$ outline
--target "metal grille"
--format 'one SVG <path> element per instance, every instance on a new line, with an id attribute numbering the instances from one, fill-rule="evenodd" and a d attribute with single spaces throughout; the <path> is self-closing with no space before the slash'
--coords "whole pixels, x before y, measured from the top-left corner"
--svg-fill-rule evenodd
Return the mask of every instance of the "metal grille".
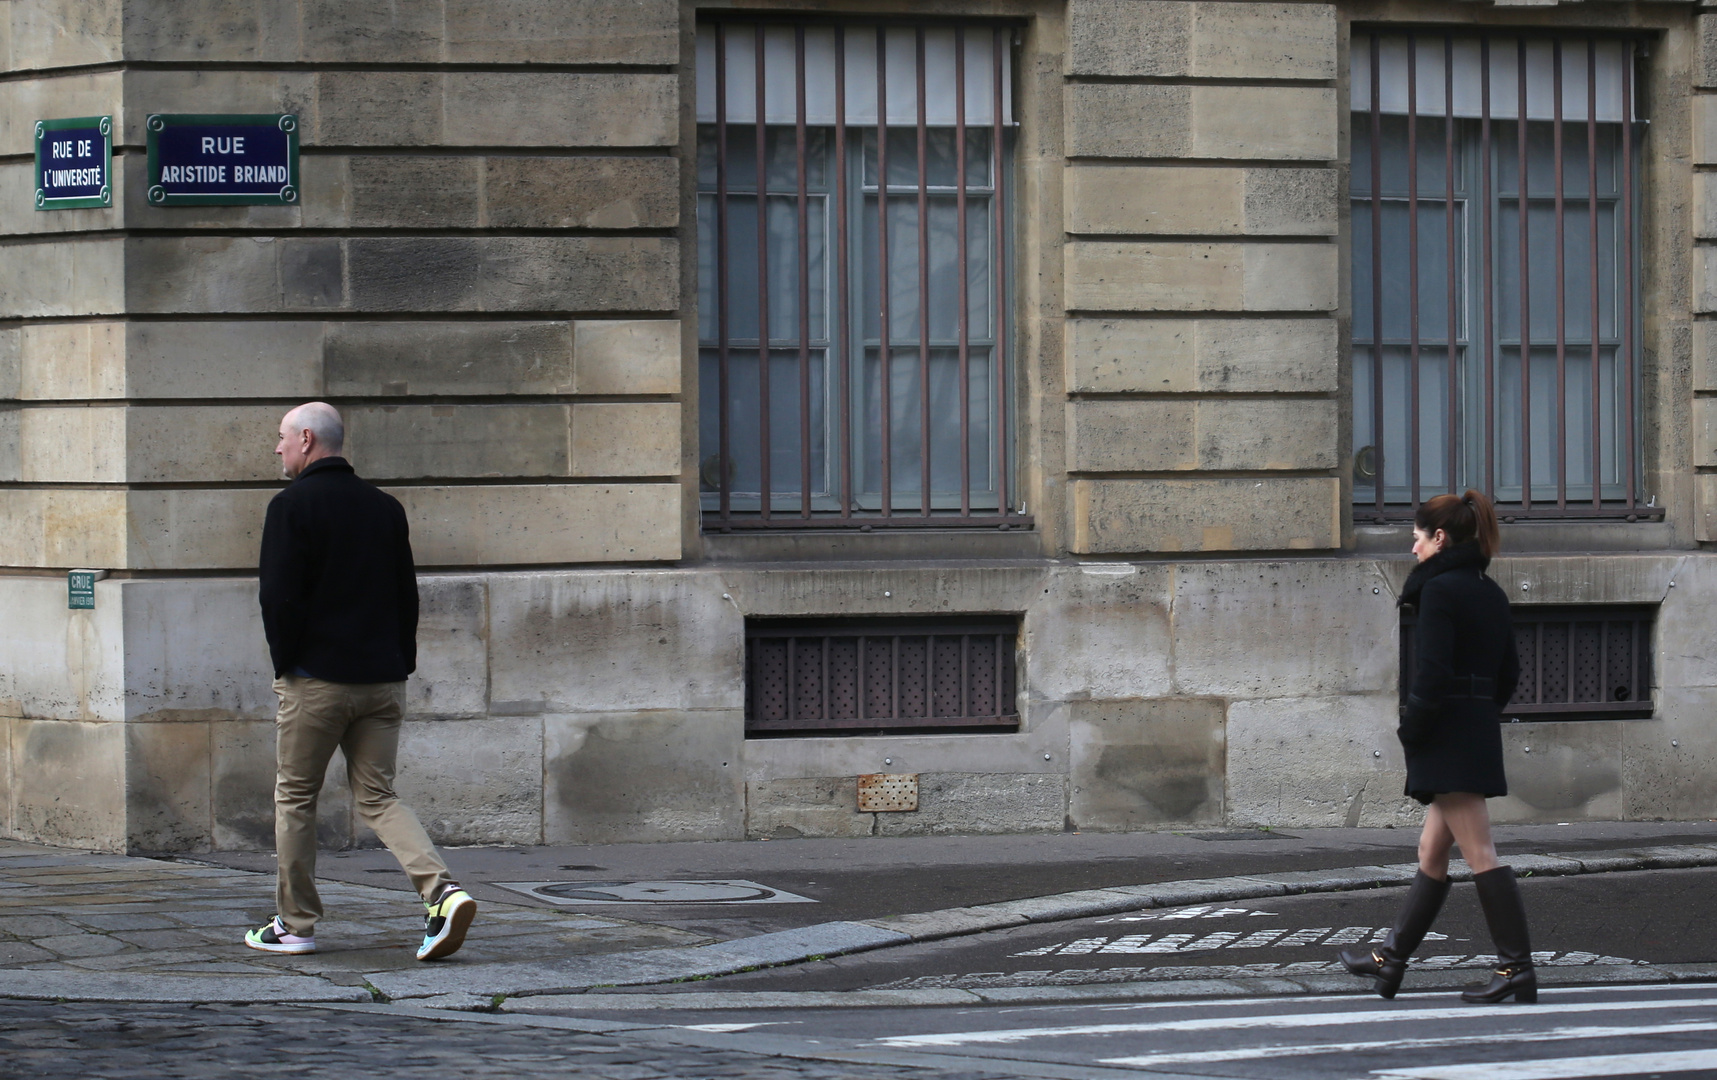
<path id="1" fill-rule="evenodd" d="M 1588 606 L 1518 606 L 1511 611 L 1522 673 L 1517 690 L 1504 712 L 1509 718 L 1566 720 L 1649 718 L 1652 714 L 1652 630 L 1656 609 L 1649 604 Z M 1401 636 L 1402 701 L 1411 685 L 1415 671 L 1414 616 L 1404 615 Z"/>
<path id="2" fill-rule="evenodd" d="M 972 619 L 856 619 L 832 620 L 759 619 L 747 621 L 747 660 L 746 727 L 748 735 L 804 734 L 835 731 L 848 733 L 947 730 L 1018 730 L 1019 719 L 1015 697 L 1017 620 L 1010 618 Z"/>
<path id="3" fill-rule="evenodd" d="M 1011 29 L 999 25 L 893 21 L 885 25 L 723 14 L 699 26 L 699 102 L 700 476 L 705 525 L 709 530 L 982 526 L 1006 529 L 1031 525 L 1011 488 L 1008 225 L 1012 132 Z"/>
<path id="4" fill-rule="evenodd" d="M 1395 31 L 1356 33 L 1353 43 L 1354 493 L 1357 515 L 1380 522 L 1409 518 L 1423 498 L 1472 487 L 1491 495 L 1505 519 L 1582 517 L 1661 518 L 1660 508 L 1639 502 L 1638 152 L 1644 133 L 1634 83 L 1635 42 L 1623 38 Z"/>

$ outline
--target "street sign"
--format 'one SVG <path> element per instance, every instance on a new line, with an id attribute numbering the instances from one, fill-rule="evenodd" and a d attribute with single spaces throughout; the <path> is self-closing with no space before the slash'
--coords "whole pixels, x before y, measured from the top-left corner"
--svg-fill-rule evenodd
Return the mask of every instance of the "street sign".
<path id="1" fill-rule="evenodd" d="M 68 572 L 68 609 L 93 609 L 95 605 L 95 582 L 107 576 L 107 570 L 75 569 Z"/>
<path id="2" fill-rule="evenodd" d="M 39 210 L 110 207 L 112 203 L 112 125 L 110 116 L 38 120 L 35 125 L 35 208 Z"/>
<path id="3" fill-rule="evenodd" d="M 299 143 L 297 118 L 290 114 L 155 114 L 147 117 L 147 200 L 153 205 L 296 205 L 299 200 Z"/>

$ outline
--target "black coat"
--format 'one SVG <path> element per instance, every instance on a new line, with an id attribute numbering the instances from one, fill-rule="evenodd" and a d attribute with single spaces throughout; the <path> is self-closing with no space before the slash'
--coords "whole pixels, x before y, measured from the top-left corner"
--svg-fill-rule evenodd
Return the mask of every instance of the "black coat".
<path id="1" fill-rule="evenodd" d="M 337 683 L 364 684 L 402 681 L 415 669 L 418 596 L 406 517 L 399 501 L 359 478 L 343 457 L 328 457 L 313 462 L 269 503 L 261 545 L 260 599 L 265 630 L 276 676 L 298 668 L 312 676 Z"/>
<path id="2" fill-rule="evenodd" d="M 1501 588 L 1483 573 L 1489 562 L 1474 541 L 1449 547 L 1415 567 L 1405 584 L 1399 603 L 1418 605 L 1415 645 L 1416 667 L 1398 731 L 1407 762 L 1406 793 L 1425 804 L 1437 793 L 1468 792 L 1490 797 L 1507 795 L 1500 730 L 1500 708 L 1511 699 L 1519 679 L 1519 665 L 1508 601 Z"/>

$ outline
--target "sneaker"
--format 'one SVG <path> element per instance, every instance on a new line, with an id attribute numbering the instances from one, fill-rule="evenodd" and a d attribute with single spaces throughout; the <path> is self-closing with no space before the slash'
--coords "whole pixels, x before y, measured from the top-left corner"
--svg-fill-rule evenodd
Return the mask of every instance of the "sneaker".
<path id="1" fill-rule="evenodd" d="M 251 948 L 268 952 L 291 954 L 304 954 L 316 952 L 314 936 L 300 936 L 289 933 L 277 915 L 264 926 L 246 933 L 244 942 Z"/>
<path id="2" fill-rule="evenodd" d="M 443 887 L 436 900 L 425 905 L 428 910 L 424 940 L 416 955 L 419 960 L 437 959 L 451 955 L 461 947 L 466 933 L 477 911 L 477 904 L 464 890 L 451 883 Z"/>

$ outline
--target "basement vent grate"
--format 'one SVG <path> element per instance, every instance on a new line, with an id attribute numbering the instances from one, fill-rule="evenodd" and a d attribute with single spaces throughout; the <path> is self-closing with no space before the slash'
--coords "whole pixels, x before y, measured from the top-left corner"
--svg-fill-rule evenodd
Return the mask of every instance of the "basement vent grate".
<path id="1" fill-rule="evenodd" d="M 1504 710 L 1504 719 L 1537 720 L 1634 719 L 1652 717 L 1652 630 L 1657 609 L 1652 605 L 1593 605 L 1571 606 L 1516 606 L 1511 610 L 1522 673 L 1515 695 Z M 1413 680 L 1415 616 L 1407 615 L 1402 618 L 1401 643 L 1402 701 Z"/>
<path id="2" fill-rule="evenodd" d="M 746 630 L 746 730 L 748 736 L 831 733 L 857 734 L 911 731 L 1012 731 L 1020 725 L 1015 701 L 1017 618 L 844 619 L 836 620 L 748 619 Z"/>

